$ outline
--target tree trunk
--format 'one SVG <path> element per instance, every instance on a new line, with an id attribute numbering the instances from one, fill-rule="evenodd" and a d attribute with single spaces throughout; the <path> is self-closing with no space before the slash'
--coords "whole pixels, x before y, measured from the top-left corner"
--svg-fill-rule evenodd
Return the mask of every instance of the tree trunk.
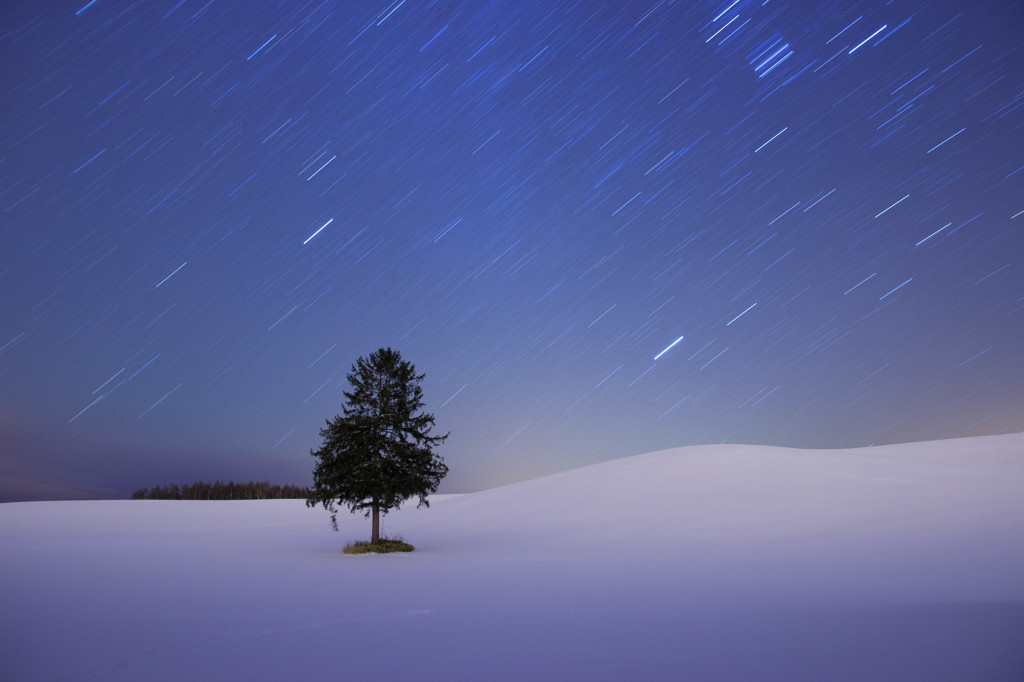
<path id="1" fill-rule="evenodd" d="M 376 499 L 374 499 L 372 507 L 372 525 L 371 544 L 378 544 L 380 539 L 379 536 L 379 505 Z"/>

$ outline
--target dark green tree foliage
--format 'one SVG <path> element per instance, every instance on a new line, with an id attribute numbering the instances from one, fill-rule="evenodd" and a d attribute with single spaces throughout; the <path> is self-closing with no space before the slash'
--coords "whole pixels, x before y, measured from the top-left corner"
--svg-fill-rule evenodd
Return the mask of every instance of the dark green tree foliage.
<path id="1" fill-rule="evenodd" d="M 359 510 L 372 517 L 371 543 L 379 543 L 379 513 L 386 513 L 411 497 L 418 496 L 420 505 L 428 506 L 427 495 L 435 492 L 449 469 L 433 449 L 449 436 L 433 436 L 434 416 L 423 411 L 421 382 L 425 375 L 417 374 L 412 364 L 402 360 L 398 352 L 388 348 L 358 359 L 347 376 L 352 390 L 344 392 L 343 414 L 327 421 L 327 426 L 320 433 L 324 445 L 310 452 L 315 459 L 314 484 L 307 501 L 309 507 L 321 504 L 331 512 L 332 525 L 337 531 L 337 511 L 334 504 L 347 505 L 352 512 Z"/>

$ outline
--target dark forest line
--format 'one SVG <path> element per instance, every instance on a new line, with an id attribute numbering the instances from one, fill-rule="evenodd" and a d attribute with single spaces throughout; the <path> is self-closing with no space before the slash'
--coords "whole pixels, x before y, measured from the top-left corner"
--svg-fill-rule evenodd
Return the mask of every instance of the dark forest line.
<path id="1" fill-rule="evenodd" d="M 140 488 L 131 494 L 130 499 L 167 500 L 244 500 L 267 499 L 306 499 L 310 493 L 307 488 L 291 485 L 273 485 L 266 481 L 257 482 L 251 481 L 245 483 L 230 481 L 226 483 L 219 481 L 212 483 L 197 481 L 191 484 L 179 485 L 175 483 L 165 486 L 158 486 L 151 488 Z"/>

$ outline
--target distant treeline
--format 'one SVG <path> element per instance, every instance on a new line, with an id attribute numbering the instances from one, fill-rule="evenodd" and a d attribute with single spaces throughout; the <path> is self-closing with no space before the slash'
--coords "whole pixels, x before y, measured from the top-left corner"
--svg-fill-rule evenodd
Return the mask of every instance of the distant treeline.
<path id="1" fill-rule="evenodd" d="M 251 481 L 246 483 L 230 481 L 226 483 L 219 481 L 212 483 L 198 481 L 191 484 L 180 485 L 172 483 L 168 486 L 157 486 L 153 488 L 140 488 L 131 494 L 131 499 L 168 500 L 242 500 L 265 499 L 306 499 L 310 493 L 307 488 L 290 485 L 271 485 L 268 481 L 258 482 Z"/>

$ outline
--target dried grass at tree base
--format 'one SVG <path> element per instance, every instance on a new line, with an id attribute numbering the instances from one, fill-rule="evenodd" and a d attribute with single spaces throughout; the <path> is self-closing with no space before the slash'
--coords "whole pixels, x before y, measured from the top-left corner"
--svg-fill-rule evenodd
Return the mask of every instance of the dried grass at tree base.
<path id="1" fill-rule="evenodd" d="M 346 554 L 394 553 L 395 552 L 412 552 L 416 548 L 403 540 L 405 539 L 400 536 L 392 538 L 383 537 L 376 543 L 372 543 L 368 541 L 359 541 L 346 545 L 343 551 Z"/>

